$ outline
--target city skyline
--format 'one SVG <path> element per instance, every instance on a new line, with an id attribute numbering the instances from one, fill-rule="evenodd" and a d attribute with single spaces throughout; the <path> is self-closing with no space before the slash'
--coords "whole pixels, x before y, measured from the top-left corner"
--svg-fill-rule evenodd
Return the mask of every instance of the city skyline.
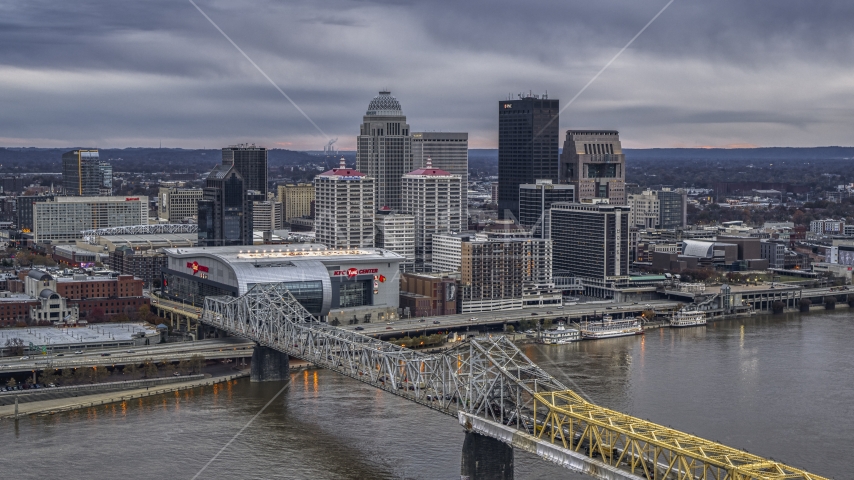
<path id="1" fill-rule="evenodd" d="M 332 138 L 339 138 L 337 148 L 354 151 L 364 104 L 380 89 L 388 88 L 404 103 L 414 131 L 466 131 L 471 148 L 497 148 L 497 123 L 492 112 L 494 100 L 529 91 L 564 99 L 572 98 L 666 2 L 626 5 L 617 1 L 533 5 L 523 10 L 514 5 L 446 4 L 435 2 L 408 6 L 334 1 L 323 3 L 221 5 L 197 4 Z M 58 146 L 85 145 L 101 148 L 162 145 L 173 147 L 198 148 L 238 142 L 255 142 L 266 147 L 319 151 L 327 141 L 188 2 L 140 5 L 132 14 L 112 4 L 40 7 L 35 5 L 8 6 L 0 42 L 8 47 L 0 55 L 0 98 L 7 113 L 0 121 L 0 146 Z M 851 114 L 847 104 L 851 87 L 846 61 L 852 49 L 844 22 L 854 11 L 854 6 L 834 1 L 819 9 L 804 9 L 796 2 L 750 3 L 727 1 L 710 6 L 675 2 L 561 116 L 560 131 L 575 128 L 620 129 L 626 148 L 847 145 Z"/>

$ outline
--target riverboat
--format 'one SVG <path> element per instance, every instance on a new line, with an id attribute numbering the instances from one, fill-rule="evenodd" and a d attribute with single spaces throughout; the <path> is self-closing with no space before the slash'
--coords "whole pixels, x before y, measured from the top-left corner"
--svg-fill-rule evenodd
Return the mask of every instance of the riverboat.
<path id="1" fill-rule="evenodd" d="M 543 331 L 541 334 L 540 342 L 544 344 L 555 345 L 561 345 L 582 340 L 581 339 L 581 334 L 578 330 L 571 328 L 566 328 L 562 322 L 557 324 L 556 328 Z"/>
<path id="2" fill-rule="evenodd" d="M 583 339 L 599 339 L 610 338 L 633 335 L 642 335 L 644 332 L 641 322 L 636 318 L 632 317 L 622 319 L 614 320 L 611 315 L 605 314 L 601 320 L 583 322 L 579 324 L 581 333 Z"/>
<path id="3" fill-rule="evenodd" d="M 694 311 L 680 310 L 672 316 L 669 322 L 669 326 L 673 328 L 679 328 L 701 326 L 705 326 L 707 322 L 705 312 L 701 311 Z"/>

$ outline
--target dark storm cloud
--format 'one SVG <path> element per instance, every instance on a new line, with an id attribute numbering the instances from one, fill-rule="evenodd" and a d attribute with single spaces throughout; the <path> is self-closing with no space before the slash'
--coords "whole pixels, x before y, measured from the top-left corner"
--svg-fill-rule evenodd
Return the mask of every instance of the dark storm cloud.
<path id="1" fill-rule="evenodd" d="M 470 131 L 473 146 L 495 146 L 498 102 L 510 93 L 531 89 L 567 101 L 667 2 L 634 0 L 566 1 L 413 2 L 336 0 L 239 2 L 196 0 L 200 7 L 331 136 L 351 147 L 366 106 L 379 88 L 390 88 L 401 101 L 413 129 Z M 211 146 L 249 140 L 276 146 L 316 149 L 326 142 L 186 0 L 134 2 L 0 2 L 0 145 L 67 145 L 91 142 L 104 146 L 152 145 L 161 140 L 175 146 Z M 842 1 L 812 2 L 789 0 L 715 1 L 677 0 L 562 117 L 561 125 L 619 128 L 630 146 L 749 143 L 768 145 L 852 144 L 848 136 L 854 109 L 852 71 L 854 4 Z"/>

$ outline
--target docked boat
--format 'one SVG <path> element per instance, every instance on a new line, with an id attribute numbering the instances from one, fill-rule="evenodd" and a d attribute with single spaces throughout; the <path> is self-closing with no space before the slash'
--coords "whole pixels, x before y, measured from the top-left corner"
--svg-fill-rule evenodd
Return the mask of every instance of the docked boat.
<path id="1" fill-rule="evenodd" d="M 642 325 L 640 321 L 633 317 L 615 320 L 610 315 L 605 314 L 601 320 L 584 322 L 579 324 L 581 333 L 583 339 L 599 339 L 610 338 L 633 335 L 640 335 L 644 333 Z"/>
<path id="2" fill-rule="evenodd" d="M 557 324 L 556 328 L 542 331 L 540 340 L 543 344 L 558 345 L 579 341 L 581 340 L 581 334 L 578 330 L 571 328 L 566 328 L 562 322 Z"/>
<path id="3" fill-rule="evenodd" d="M 705 326 L 707 322 L 705 312 L 696 310 L 692 311 L 684 310 L 680 310 L 672 316 L 669 323 L 670 327 L 677 328 L 700 326 Z"/>

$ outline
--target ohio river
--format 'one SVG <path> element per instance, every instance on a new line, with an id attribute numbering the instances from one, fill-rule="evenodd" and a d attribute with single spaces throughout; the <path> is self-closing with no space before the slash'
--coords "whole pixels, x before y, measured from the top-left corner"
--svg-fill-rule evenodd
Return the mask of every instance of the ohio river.
<path id="1" fill-rule="evenodd" d="M 854 401 L 851 382 L 854 377 L 854 312 L 844 310 L 806 315 L 766 316 L 720 322 L 704 328 L 652 330 L 643 336 L 557 346 L 524 345 L 523 350 L 547 371 L 600 404 L 837 479 L 852 478 L 849 449 L 854 443 Z M 454 419 L 329 372 L 313 371 L 295 374 L 290 385 L 198 478 L 245 479 L 285 478 L 290 479 L 458 479 L 463 433 Z M 250 384 L 246 379 L 223 385 L 56 415 L 0 423 L 0 469 L 4 478 L 39 479 L 192 478 L 283 387 L 283 383 Z M 516 477 L 520 479 L 583 478 L 530 455 L 516 453 Z"/>

